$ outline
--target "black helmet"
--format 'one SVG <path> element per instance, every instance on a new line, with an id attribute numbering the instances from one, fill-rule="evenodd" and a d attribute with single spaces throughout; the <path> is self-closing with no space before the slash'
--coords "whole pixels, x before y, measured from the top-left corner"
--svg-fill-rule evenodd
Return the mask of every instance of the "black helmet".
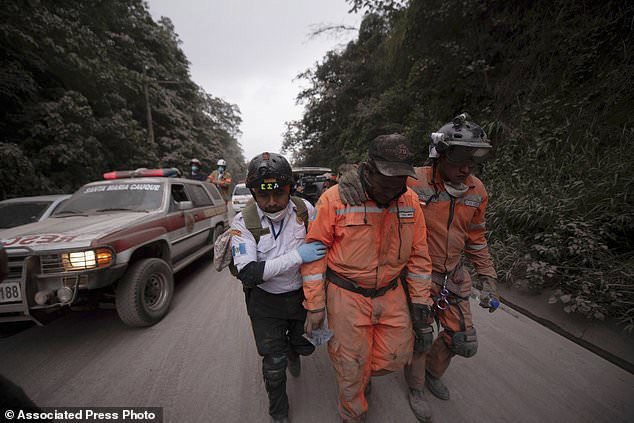
<path id="1" fill-rule="evenodd" d="M 441 127 L 438 131 L 431 134 L 430 154 L 429 158 L 437 158 L 441 155 L 446 155 L 449 161 L 459 163 L 467 160 L 480 161 L 484 160 L 492 148 L 484 131 L 480 126 L 470 121 L 470 116 L 466 113 L 462 113 L 454 118 L 452 122 L 448 123 Z"/>
<path id="2" fill-rule="evenodd" d="M 253 189 L 272 190 L 282 186 L 291 184 L 292 180 L 292 170 L 290 165 L 286 159 L 280 154 L 264 152 L 258 155 L 251 160 L 249 164 L 246 180 L 246 186 Z"/>

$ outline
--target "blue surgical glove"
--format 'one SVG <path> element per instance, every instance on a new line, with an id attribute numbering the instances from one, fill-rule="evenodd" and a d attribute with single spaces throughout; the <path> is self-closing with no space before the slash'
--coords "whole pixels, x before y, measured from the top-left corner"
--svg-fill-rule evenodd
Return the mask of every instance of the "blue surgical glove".
<path id="1" fill-rule="evenodd" d="M 327 251 L 327 247 L 320 242 L 313 242 L 304 244 L 298 247 L 297 250 L 302 259 L 302 263 L 307 263 L 315 261 L 323 258 Z"/>

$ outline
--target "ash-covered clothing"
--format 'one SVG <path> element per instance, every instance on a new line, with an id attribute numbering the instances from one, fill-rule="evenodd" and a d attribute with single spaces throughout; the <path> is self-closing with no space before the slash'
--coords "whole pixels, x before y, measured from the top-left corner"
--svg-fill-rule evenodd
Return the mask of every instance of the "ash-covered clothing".
<path id="1" fill-rule="evenodd" d="M 428 232 L 427 240 L 433 271 L 441 274 L 450 273 L 460 264 L 463 252 L 474 266 L 478 275 L 488 276 L 493 278 L 497 277 L 486 240 L 485 212 L 488 201 L 488 196 L 483 184 L 477 177 L 470 175 L 465 182 L 468 187 L 468 191 L 458 198 L 452 197 L 445 188 L 442 182 L 442 178 L 438 170 L 432 183 L 432 167 L 415 168 L 418 180 L 408 179 L 408 186 L 414 190 L 418 195 L 422 205 Z"/>
<path id="2" fill-rule="evenodd" d="M 222 172 L 217 171 L 219 170 L 214 170 L 208 177 L 209 182 L 215 184 L 221 193 L 226 202 L 230 199 L 230 191 L 232 183 L 232 177 L 229 171 L 225 170 Z"/>
<path id="3" fill-rule="evenodd" d="M 484 185 L 478 178 L 472 175 L 468 176 L 464 183 L 468 189 L 459 196 L 451 195 L 444 185 L 440 171 L 430 166 L 415 168 L 418 180 L 408 179 L 408 185 L 417 193 L 422 206 L 428 231 L 427 239 L 432 266 L 432 298 L 439 299 L 443 286 L 450 292 L 446 309 L 435 308 L 436 316 L 443 329 L 435 339 L 430 351 L 426 354 L 415 353 L 405 374 L 409 387 L 420 390 L 424 389 L 426 371 L 437 379 L 443 376 L 454 356 L 470 357 L 476 354 L 478 342 L 470 308 L 469 297 L 472 290 L 472 281 L 470 275 L 463 267 L 463 255 L 470 260 L 477 273 L 480 283 L 487 284 L 483 288 L 493 293 L 497 293 L 496 282 L 496 273 L 486 239 L 485 214 L 488 198 Z"/>
<path id="4" fill-rule="evenodd" d="M 320 310 L 326 307 L 328 323 L 333 335 L 328 344 L 328 351 L 335 370 L 339 389 L 339 411 L 343 421 L 360 421 L 368 410 L 365 389 L 372 375 L 376 376 L 395 371 L 405 366 L 412 354 L 414 337 L 405 289 L 399 279 L 405 269 L 408 291 L 413 303 L 431 305 L 431 261 L 428 255 L 425 220 L 416 195 L 410 188 L 384 208 L 369 198 L 362 206 L 347 206 L 341 200 L 338 185 L 323 193 L 317 204 L 317 216 L 310 228 L 308 242 L 319 241 L 328 247 L 327 257 L 302 265 L 305 299 L 304 307 L 308 310 Z M 338 286 L 333 276 L 347 280 L 366 290 L 383 290 L 383 295 L 367 296 Z"/>
<path id="5" fill-rule="evenodd" d="M 289 355 L 308 356 L 314 352 L 315 347 L 303 336 L 306 311 L 302 306 L 303 294 L 302 289 L 281 294 L 271 294 L 256 287 L 245 291 L 245 298 L 258 353 L 262 358 L 262 374 L 265 382 L 265 386 L 269 399 L 269 414 L 275 418 L 280 418 L 288 415 L 289 403 L 286 391 L 286 369 Z"/>
<path id="6" fill-rule="evenodd" d="M 259 288 L 270 293 L 276 294 L 288 292 L 302 288 L 302 280 L 300 269 L 302 261 L 297 248 L 304 243 L 306 235 L 306 228 L 304 223 L 297 215 L 293 201 L 289 201 L 283 220 L 279 222 L 273 222 L 257 207 L 258 214 L 261 222 L 262 228 L 267 229 L 269 233 L 261 235 L 259 242 L 256 244 L 255 239 L 246 226 L 241 212 L 234 218 L 231 229 L 233 229 L 232 244 L 233 260 L 239 272 L 250 262 L 266 262 L 263 277 L 264 283 L 258 285 Z M 309 220 L 314 220 L 315 210 L 310 203 L 304 200 L 308 210 Z"/>
<path id="7" fill-rule="evenodd" d="M 286 391 L 286 369 L 289 357 L 309 356 L 314 350 L 314 346 L 302 336 L 307 311 L 301 306 L 304 299 L 300 266 L 302 261 L 297 249 L 305 241 L 306 229 L 304 221 L 298 216 L 294 202 L 290 200 L 281 221 L 273 222 L 257 207 L 261 225 L 264 230 L 257 245 L 252 233 L 246 228 L 242 213 L 237 214 L 232 224 L 232 252 L 235 265 L 240 272 L 251 262 L 265 262 L 262 278 L 263 282 L 252 288 L 244 288 L 247 308 L 258 353 L 262 358 L 262 372 L 269 401 L 269 413 L 275 420 L 288 416 L 289 403 Z M 305 201 L 310 221 L 314 219 L 315 209 Z"/>
<path id="8" fill-rule="evenodd" d="M 352 280 L 361 287 L 379 289 L 384 287 L 400 275 L 403 270 L 407 269 L 407 282 L 412 303 L 432 305 L 429 294 L 431 283 L 431 262 L 428 254 L 425 218 L 420 207 L 418 196 L 409 188 L 397 199 L 391 201 L 389 207 L 382 208 L 370 198 L 361 206 L 348 206 L 341 201 L 338 185 L 326 191 L 320 198 L 317 204 L 317 217 L 310 227 L 308 242 L 319 241 L 328 247 L 328 253 L 323 259 L 304 264 L 302 270 L 306 300 L 305 305 L 306 310 L 320 310 L 326 306 L 326 276 L 328 268 L 347 279 Z"/>

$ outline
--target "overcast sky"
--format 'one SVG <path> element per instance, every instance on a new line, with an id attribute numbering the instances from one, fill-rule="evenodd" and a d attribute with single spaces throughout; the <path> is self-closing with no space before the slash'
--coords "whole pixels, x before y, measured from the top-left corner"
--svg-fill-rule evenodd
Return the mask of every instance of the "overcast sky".
<path id="1" fill-rule="evenodd" d="M 148 0 L 150 11 L 155 20 L 165 15 L 171 19 L 182 42 L 181 47 L 190 61 L 191 78 L 209 93 L 239 106 L 243 121 L 241 128 L 243 133 L 239 140 L 243 148 L 247 161 L 261 151 L 280 151 L 285 122 L 301 118 L 302 106 L 295 106 L 295 99 L 305 81 L 293 81 L 296 75 L 320 61 L 328 50 L 342 46 L 356 36 L 356 31 L 349 31 L 335 38 L 330 36 L 310 37 L 311 30 L 322 24 L 342 24 L 358 27 L 361 19 L 360 14 L 348 14 L 351 5 L 342 0 Z"/>

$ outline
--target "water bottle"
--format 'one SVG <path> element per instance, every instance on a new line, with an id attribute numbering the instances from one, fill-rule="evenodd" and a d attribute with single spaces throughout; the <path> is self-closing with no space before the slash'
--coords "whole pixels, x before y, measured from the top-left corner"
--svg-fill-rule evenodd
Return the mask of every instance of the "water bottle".
<path id="1" fill-rule="evenodd" d="M 317 347 L 329 341 L 333 334 L 328 327 L 324 325 L 320 328 L 312 330 L 312 336 L 308 336 L 308 334 L 304 333 L 303 336 L 305 338 L 310 342 L 316 347 Z"/>
<path id="2" fill-rule="evenodd" d="M 485 304 L 488 308 L 490 313 L 494 312 L 498 308 L 500 304 L 499 300 L 488 293 L 481 293 L 481 291 L 475 288 L 472 288 L 472 292 L 471 297 L 473 298 L 481 304 Z"/>

